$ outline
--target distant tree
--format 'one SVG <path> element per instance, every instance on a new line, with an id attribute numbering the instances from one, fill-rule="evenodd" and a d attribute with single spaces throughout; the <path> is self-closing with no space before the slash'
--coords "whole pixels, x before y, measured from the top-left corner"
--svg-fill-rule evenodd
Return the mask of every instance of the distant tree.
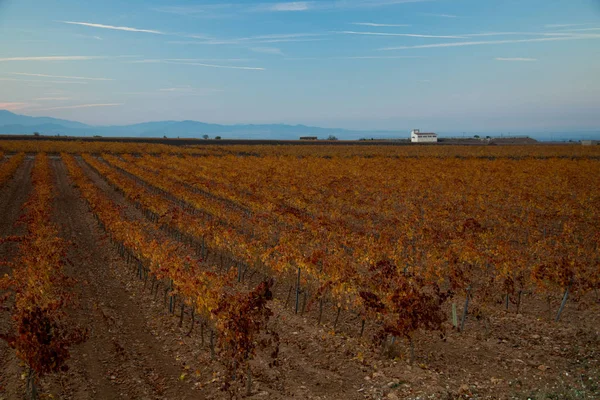
<path id="1" fill-rule="evenodd" d="M 329 135 L 327 139 L 326 140 L 334 141 L 332 140 L 338 140 L 338 138 L 337 137 L 333 135 Z"/>
<path id="2" fill-rule="evenodd" d="M 491 136 L 486 136 L 486 139 L 491 139 Z"/>
<path id="3" fill-rule="evenodd" d="M 221 140 L 221 136 L 215 136 L 215 140 Z"/>
<path id="4" fill-rule="evenodd" d="M 209 139 L 209 135 L 205 134 L 201 137 L 204 137 L 202 138 L 206 140 Z"/>
<path id="5" fill-rule="evenodd" d="M 478 135 L 474 135 L 474 138 L 478 139 L 481 137 Z"/>
<path id="6" fill-rule="evenodd" d="M 40 133 L 38 132 L 34 132 L 33 135 L 36 136 L 40 136 Z"/>
<path id="7" fill-rule="evenodd" d="M 162 137 L 165 139 L 167 139 L 167 136 L 165 135 Z"/>

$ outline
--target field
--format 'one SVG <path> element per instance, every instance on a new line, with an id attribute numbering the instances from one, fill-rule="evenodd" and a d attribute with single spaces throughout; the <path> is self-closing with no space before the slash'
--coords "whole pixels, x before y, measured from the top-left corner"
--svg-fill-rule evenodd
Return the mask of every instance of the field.
<path id="1" fill-rule="evenodd" d="M 87 399 L 225 399 L 229 398 L 318 399 L 600 399 L 600 146 L 330 146 L 216 145 L 171 146 L 163 144 L 2 140 L 0 146 L 0 398 Z"/>

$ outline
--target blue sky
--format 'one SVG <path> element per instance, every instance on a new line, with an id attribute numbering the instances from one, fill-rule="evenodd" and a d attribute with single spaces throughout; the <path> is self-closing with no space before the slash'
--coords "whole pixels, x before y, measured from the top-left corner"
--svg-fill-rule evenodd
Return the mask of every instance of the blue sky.
<path id="1" fill-rule="evenodd" d="M 288 2 L 260 1 L 214 2 L 208 1 L 148 1 L 0 0 L 0 108 L 31 116 L 51 116 L 96 124 L 125 124 L 152 120 L 191 119 L 216 123 L 292 123 L 355 129 L 407 129 L 412 127 L 443 132 L 458 131 L 527 131 L 598 130 L 600 121 L 600 0 L 323 0 Z"/>

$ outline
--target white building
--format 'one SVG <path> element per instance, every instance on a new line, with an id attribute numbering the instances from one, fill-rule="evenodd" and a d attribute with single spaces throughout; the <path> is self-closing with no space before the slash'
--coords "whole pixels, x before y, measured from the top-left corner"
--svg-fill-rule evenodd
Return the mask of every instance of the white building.
<path id="1" fill-rule="evenodd" d="M 423 133 L 418 129 L 414 129 L 411 133 L 411 142 L 414 143 L 433 143 L 437 142 L 437 138 L 438 138 L 437 134 L 433 133 Z"/>

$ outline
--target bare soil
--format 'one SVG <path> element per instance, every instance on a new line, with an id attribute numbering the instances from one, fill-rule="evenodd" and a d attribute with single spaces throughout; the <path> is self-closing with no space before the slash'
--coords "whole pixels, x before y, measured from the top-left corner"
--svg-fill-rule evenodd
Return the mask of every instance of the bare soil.
<path id="1" fill-rule="evenodd" d="M 321 325 L 317 323 L 315 306 L 303 316 L 295 315 L 291 302 L 285 307 L 285 298 L 278 296 L 271 306 L 275 314 L 272 322 L 282 338 L 279 365 L 273 368 L 268 367 L 269 358 L 260 352 L 252 364 L 252 397 L 270 399 L 453 399 L 458 398 L 523 399 L 530 398 L 541 399 L 600 398 L 600 304 L 594 296 L 571 298 L 558 324 L 547 311 L 546 299 L 527 294 L 518 315 L 513 306 L 506 312 L 501 302 L 489 312 L 489 323 L 468 318 L 465 333 L 456 332 L 449 324 L 445 333 L 420 333 L 415 340 L 415 359 L 410 363 L 407 343 L 398 340 L 388 355 L 370 345 L 369 330 L 359 339 L 360 320 L 348 312 L 343 312 L 335 334 L 332 329 L 337 309 L 327 305 Z M 53 163 L 57 193 L 54 216 L 63 237 L 71 241 L 67 273 L 78 280 L 77 291 L 80 303 L 69 312 L 75 323 L 90 328 L 88 342 L 73 348 L 68 372 L 44 378 L 41 385 L 44 398 L 76 399 L 224 399 L 243 396 L 244 388 L 240 384 L 231 394 L 221 391 L 225 371 L 217 360 L 211 361 L 206 329 L 202 338 L 198 319 L 192 327 L 189 310 L 184 310 L 182 327 L 179 305 L 174 314 L 169 313 L 160 290 L 158 296 L 151 293 L 149 283 L 137 278 L 134 266 L 127 264 L 97 224 L 78 191 L 69 180 L 64 165 L 58 158 Z M 5 236 L 19 233 L 14 224 L 30 189 L 29 174 L 31 163 L 29 159 L 19 170 L 13 180 L 0 189 L 0 235 Z M 0 399 L 22 399 L 24 391 L 23 368 L 8 347 L 0 342 Z M 89 168 L 85 168 L 86 174 L 133 218 L 143 218 L 142 214 Z M 0 245 L 0 258 L 12 258 L 14 251 L 5 245 Z M 556 296 L 551 307 L 554 313 L 560 299 Z M 8 321 L 0 319 L 2 329 Z"/>

